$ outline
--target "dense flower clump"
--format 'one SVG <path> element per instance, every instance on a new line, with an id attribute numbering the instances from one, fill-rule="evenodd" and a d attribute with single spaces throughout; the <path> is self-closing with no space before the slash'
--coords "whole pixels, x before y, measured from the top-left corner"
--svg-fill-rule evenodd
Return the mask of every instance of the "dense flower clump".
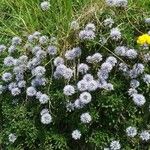
<path id="1" fill-rule="evenodd" d="M 2 63 L 4 70 L 1 74 L 0 89 L 0 95 L 4 96 L 8 95 L 10 97 L 7 103 L 11 103 L 11 107 L 17 107 L 16 114 L 21 113 L 11 121 L 12 128 L 6 133 L 7 137 L 3 139 L 12 144 L 16 144 L 20 139 L 27 138 L 34 129 L 36 138 L 32 141 L 36 143 L 41 140 L 39 136 L 47 140 L 42 134 L 49 134 L 48 140 L 59 145 L 65 139 L 69 144 L 76 141 L 80 148 L 82 146 L 82 142 L 94 145 L 101 149 L 114 150 L 124 149 L 125 146 L 124 141 L 126 138 L 127 148 L 136 148 L 137 143 L 148 143 L 150 139 L 149 125 L 143 121 L 149 118 L 147 110 L 149 107 L 149 91 L 150 77 L 149 70 L 150 54 L 145 50 L 145 46 L 149 48 L 150 40 L 150 36 L 147 34 L 134 38 L 136 45 L 129 45 L 123 42 L 123 35 L 121 27 L 116 27 L 113 18 L 109 17 L 103 20 L 102 30 L 97 24 L 91 22 L 87 23 L 82 29 L 78 22 L 74 20 L 70 25 L 71 31 L 75 32 L 74 37 L 78 42 L 73 45 L 67 46 L 65 50 L 60 53 L 61 49 L 58 43 L 53 41 L 54 37 L 49 38 L 49 35 L 42 35 L 42 33 L 37 31 L 29 35 L 25 40 L 17 36 L 13 37 L 10 46 L 0 45 L 0 55 L 4 56 Z M 106 0 L 108 6 L 127 8 L 128 0 Z M 47 1 L 43 1 L 40 6 L 43 11 L 49 10 L 51 4 Z M 21 122 L 23 129 L 17 124 L 19 119 L 25 121 L 28 117 L 27 122 Z M 25 127 L 29 125 L 30 132 L 24 133 Z M 64 137 L 59 141 L 55 141 L 60 135 Z M 18 109 L 22 103 L 26 107 Z M 23 48 L 23 52 L 17 51 Z M 10 109 L 3 107 L 5 111 Z M 10 122 L 10 117 L 6 118 Z M 102 40 L 98 39 L 103 36 Z M 138 50 L 142 49 L 142 53 Z M 25 115 L 24 111 L 28 112 Z"/>

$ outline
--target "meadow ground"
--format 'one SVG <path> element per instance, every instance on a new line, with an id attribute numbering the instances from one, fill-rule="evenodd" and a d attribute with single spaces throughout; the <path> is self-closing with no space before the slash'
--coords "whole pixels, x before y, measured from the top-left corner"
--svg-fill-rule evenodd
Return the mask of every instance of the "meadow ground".
<path id="1" fill-rule="evenodd" d="M 24 40 L 28 35 L 38 31 L 50 37 L 56 37 L 58 41 L 59 53 L 60 55 L 70 48 L 79 43 L 80 43 L 82 48 L 82 43 L 78 42 L 78 41 L 74 43 L 72 37 L 72 31 L 70 28 L 70 23 L 74 20 L 78 21 L 81 30 L 88 22 L 95 23 L 97 27 L 101 27 L 103 18 L 111 16 L 121 29 L 123 35 L 124 43 L 131 47 L 135 47 L 135 42 L 137 37 L 150 30 L 150 26 L 145 25 L 144 18 L 150 18 L 150 0 L 129 0 L 128 7 L 124 10 L 108 7 L 103 0 L 50 0 L 51 5 L 49 11 L 42 11 L 40 7 L 41 0 L 0 0 L 0 43 L 6 45 L 10 44 L 11 37 L 20 36 Z M 122 104 L 122 100 L 126 100 L 123 94 L 126 83 L 122 80 L 125 80 L 117 74 L 112 80 L 114 86 L 118 88 L 118 91 L 113 93 L 112 95 L 103 93 L 101 99 L 108 102 L 101 104 L 106 109 L 108 104 L 113 111 L 103 111 L 111 115 L 105 117 L 113 124 L 114 128 L 109 127 L 110 132 L 107 132 L 107 127 L 100 131 L 95 130 L 99 127 L 97 107 L 98 103 L 92 104 L 90 110 L 92 113 L 96 123 L 91 125 L 93 130 L 87 127 L 87 129 L 81 126 L 81 130 L 85 133 L 85 140 L 87 144 L 84 145 L 84 141 L 74 143 L 72 140 L 68 140 L 68 134 L 63 132 L 71 132 L 68 126 L 69 122 L 73 127 L 74 120 L 78 117 L 73 117 L 68 122 L 67 117 L 70 117 L 70 114 L 62 114 L 64 120 L 66 116 L 66 120 L 62 123 L 60 119 L 53 119 L 58 123 L 52 130 L 37 123 L 39 121 L 37 113 L 40 110 L 38 105 L 32 110 L 29 105 L 24 102 L 20 103 L 13 111 L 11 105 L 8 101 L 4 102 L 3 99 L 9 99 L 6 94 L 0 98 L 0 109 L 2 110 L 0 114 L 4 120 L 0 120 L 1 125 L 0 128 L 1 132 L 0 141 L 0 149 L 7 147 L 8 150 L 23 150 L 23 147 L 33 150 L 38 147 L 41 150 L 63 150 L 70 149 L 101 150 L 109 140 L 109 136 L 111 136 L 111 129 L 119 135 L 115 135 L 117 138 L 122 137 L 123 145 L 126 150 L 130 150 L 132 145 L 133 150 L 137 148 L 140 150 L 146 150 L 150 148 L 148 144 L 143 143 L 136 146 L 140 140 L 125 140 L 117 125 L 121 124 L 122 129 L 127 121 L 119 121 L 113 116 L 118 115 L 119 110 L 124 110 L 125 105 Z M 131 106 L 128 117 L 133 116 L 129 122 L 133 122 L 139 125 L 139 129 L 146 126 L 146 122 L 149 126 L 148 116 L 144 117 L 148 120 L 144 123 L 144 119 L 139 115 L 143 113 L 144 109 L 140 110 L 139 113 Z M 18 135 L 21 137 L 18 145 L 17 144 L 13 146 L 3 142 L 7 140 L 6 136 L 12 129 L 23 135 Z M 57 100 L 53 105 L 59 106 L 59 100 L 65 98 L 59 92 L 59 88 L 64 88 L 57 82 L 51 92 L 52 97 Z M 102 50 L 103 54 L 108 54 L 108 48 L 114 48 L 109 42 L 108 47 Z M 0 66 L 3 66 L 2 61 L 6 54 L 0 56 Z M 0 67 L 0 76 L 5 71 L 5 67 Z M 143 86 L 139 91 L 150 91 Z M 54 110 L 54 118 L 55 118 L 55 113 L 60 115 L 61 111 Z M 149 73 L 150 69 L 148 65 L 146 65 L 146 72 Z M 87 51 L 89 45 L 86 47 L 83 43 L 83 48 Z M 8 128 L 11 123 L 14 123 L 14 127 Z M 113 119 L 118 121 L 118 124 L 114 124 Z M 149 92 L 146 93 L 148 100 L 149 98 Z M 17 120 L 17 116 L 21 118 L 20 120 Z M 107 125 L 104 120 L 104 126 L 108 126 Z M 126 141 L 127 142 L 131 143 L 126 146 Z M 36 137 L 41 137 L 41 141 Z M 11 122 L 7 124 L 8 119 Z M 24 144 L 20 143 L 25 140 Z M 108 99 L 104 97 L 108 95 Z M 96 43 L 93 47 L 96 48 Z M 90 49 L 90 53 L 92 53 L 91 48 Z M 124 115 L 123 117 L 120 119 L 124 119 Z M 65 129 L 61 129 L 64 127 L 65 125 Z"/>

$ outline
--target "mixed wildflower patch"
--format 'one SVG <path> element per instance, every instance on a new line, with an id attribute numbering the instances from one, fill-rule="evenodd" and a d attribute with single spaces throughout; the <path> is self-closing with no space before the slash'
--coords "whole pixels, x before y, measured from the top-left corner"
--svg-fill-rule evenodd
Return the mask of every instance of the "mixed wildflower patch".
<path id="1" fill-rule="evenodd" d="M 2 60 L 2 67 L 0 87 L 0 92 L 2 107 L 2 126 L 3 130 L 1 134 L 2 147 L 16 148 L 39 149 L 95 149 L 95 148 L 108 150 L 131 149 L 136 149 L 140 147 L 146 149 L 148 148 L 150 137 L 149 118 L 150 78 L 149 69 L 150 55 L 149 50 L 150 38 L 149 33 L 137 36 L 134 39 L 135 43 L 131 46 L 124 42 L 122 30 L 111 16 L 102 18 L 102 24 L 100 25 L 94 22 L 89 22 L 82 28 L 77 20 L 70 23 L 70 29 L 73 33 L 75 38 L 72 45 L 69 45 L 64 52 L 59 44 L 59 40 L 54 37 L 50 37 L 37 31 L 28 36 L 24 39 L 17 36 L 13 37 L 9 46 L 0 45 L 0 55 L 4 57 Z M 128 0 L 106 0 L 107 5 L 112 7 L 127 8 Z M 42 11 L 48 11 L 51 6 L 49 2 L 45 1 L 40 4 Z"/>

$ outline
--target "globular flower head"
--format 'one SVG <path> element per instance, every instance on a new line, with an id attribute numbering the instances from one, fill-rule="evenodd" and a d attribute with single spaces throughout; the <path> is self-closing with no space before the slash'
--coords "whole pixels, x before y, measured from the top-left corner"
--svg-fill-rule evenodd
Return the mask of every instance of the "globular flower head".
<path id="1" fill-rule="evenodd" d="M 148 84 L 150 84 L 150 74 L 145 74 L 143 77 L 143 81 Z"/>
<path id="2" fill-rule="evenodd" d="M 85 30 L 90 30 L 95 31 L 96 29 L 95 25 L 92 23 L 88 23 L 85 28 Z"/>
<path id="3" fill-rule="evenodd" d="M 144 105 L 146 101 L 145 97 L 141 94 L 133 94 L 133 99 L 134 103 L 138 106 L 143 106 Z"/>
<path id="4" fill-rule="evenodd" d="M 39 98 L 43 95 L 41 91 L 38 91 L 36 94 L 36 99 L 41 99 Z"/>
<path id="5" fill-rule="evenodd" d="M 134 88 L 130 88 L 128 91 L 128 95 L 132 97 L 133 97 L 133 95 L 138 93 L 138 91 Z"/>
<path id="6" fill-rule="evenodd" d="M 127 136 L 131 137 L 135 137 L 137 134 L 137 129 L 135 127 L 129 126 L 126 130 L 126 132 Z"/>
<path id="7" fill-rule="evenodd" d="M 108 18 L 104 20 L 104 26 L 111 28 L 114 23 L 114 20 L 112 18 Z"/>
<path id="8" fill-rule="evenodd" d="M 88 91 L 95 91 L 98 87 L 98 82 L 94 80 L 93 80 L 89 82 L 88 83 Z"/>
<path id="9" fill-rule="evenodd" d="M 74 107 L 78 109 L 80 109 L 84 107 L 84 105 L 81 101 L 80 99 L 76 99 L 74 103 Z"/>
<path id="10" fill-rule="evenodd" d="M 92 98 L 91 94 L 88 92 L 85 92 L 81 93 L 79 98 L 80 100 L 83 104 L 87 104 L 91 102 Z"/>
<path id="11" fill-rule="evenodd" d="M 34 87 L 28 87 L 26 91 L 27 96 L 33 97 L 34 96 L 35 96 L 37 91 L 36 90 Z"/>
<path id="12" fill-rule="evenodd" d="M 110 145 L 111 150 L 120 150 L 121 148 L 120 142 L 118 141 L 112 141 Z"/>
<path id="13" fill-rule="evenodd" d="M 130 87 L 132 88 L 136 88 L 139 87 L 140 84 L 138 80 L 134 79 L 132 79 L 130 83 Z"/>
<path id="14" fill-rule="evenodd" d="M 107 5 L 111 7 L 114 6 L 115 6 L 115 0 L 105 0 Z"/>
<path id="15" fill-rule="evenodd" d="M 67 60 L 71 60 L 75 59 L 76 56 L 75 55 L 74 51 L 70 50 L 68 50 L 67 52 L 66 50 L 65 57 Z"/>
<path id="16" fill-rule="evenodd" d="M 33 87 L 44 86 L 45 86 L 47 82 L 46 78 L 42 77 L 38 77 L 34 78 L 31 82 L 31 84 Z"/>
<path id="17" fill-rule="evenodd" d="M 85 80 L 87 82 L 91 81 L 95 78 L 90 74 L 87 74 L 83 76 L 83 80 Z"/>
<path id="18" fill-rule="evenodd" d="M 72 133 L 72 138 L 75 140 L 77 140 L 81 138 L 81 132 L 78 130 L 74 130 Z"/>
<path id="19" fill-rule="evenodd" d="M 115 53 L 120 56 L 126 56 L 126 54 L 127 48 L 124 46 L 119 46 L 115 48 Z"/>
<path id="20" fill-rule="evenodd" d="M 109 63 L 113 66 L 115 66 L 117 62 L 117 59 L 115 57 L 111 56 L 110 56 L 106 59 L 106 63 Z"/>
<path id="21" fill-rule="evenodd" d="M 92 63 L 98 63 L 102 61 L 102 55 L 100 53 L 96 53 L 92 55 Z"/>
<path id="22" fill-rule="evenodd" d="M 49 55 L 53 55 L 52 56 L 57 54 L 57 47 L 55 46 L 48 46 L 47 51 Z"/>
<path id="23" fill-rule="evenodd" d="M 4 45 L 0 45 L 0 53 L 4 52 L 6 50 L 6 46 Z"/>
<path id="24" fill-rule="evenodd" d="M 11 94 L 14 96 L 16 96 L 20 94 L 21 92 L 21 90 L 20 89 L 16 87 L 17 88 L 13 88 L 11 91 Z"/>
<path id="25" fill-rule="evenodd" d="M 70 28 L 74 30 L 78 30 L 79 28 L 79 23 L 76 21 L 72 21 L 70 25 Z"/>
<path id="26" fill-rule="evenodd" d="M 15 88 L 17 87 L 17 83 L 16 82 L 12 82 L 10 83 L 9 83 L 8 87 L 9 91 L 10 91 Z"/>
<path id="27" fill-rule="evenodd" d="M 66 85 L 63 90 L 63 92 L 66 96 L 70 96 L 74 94 L 75 92 L 75 90 L 73 86 L 71 85 Z"/>
<path id="28" fill-rule="evenodd" d="M 37 66 L 36 68 L 32 70 L 32 75 L 37 77 L 41 77 L 45 74 L 46 70 L 45 67 L 41 66 Z"/>
<path id="29" fill-rule="evenodd" d="M 146 24 L 150 24 L 150 18 L 145 18 L 145 22 Z"/>
<path id="30" fill-rule="evenodd" d="M 118 7 L 127 7 L 128 3 L 128 0 L 116 0 L 115 6 Z"/>
<path id="31" fill-rule="evenodd" d="M 46 109 L 42 109 L 42 111 L 40 113 L 41 116 L 47 113 L 49 113 L 49 110 L 45 108 Z"/>
<path id="32" fill-rule="evenodd" d="M 14 58 L 10 56 L 9 56 L 5 58 L 4 61 L 4 65 L 9 67 L 14 65 Z"/>
<path id="33" fill-rule="evenodd" d="M 16 51 L 16 45 L 11 45 L 8 49 L 8 51 L 10 54 Z"/>
<path id="34" fill-rule="evenodd" d="M 10 135 L 8 136 L 9 142 L 14 143 L 16 141 L 17 137 L 14 133 L 10 133 L 12 134 L 8 134 Z"/>
<path id="35" fill-rule="evenodd" d="M 20 45 L 22 41 L 22 39 L 21 38 L 16 36 L 17 37 L 13 37 L 12 40 L 12 45 Z"/>
<path id="36" fill-rule="evenodd" d="M 101 66 L 101 70 L 108 72 L 110 72 L 113 68 L 112 64 L 111 64 L 107 62 L 103 63 Z"/>
<path id="37" fill-rule="evenodd" d="M 134 49 L 130 49 L 126 51 L 126 55 L 129 59 L 133 59 L 137 58 L 137 54 L 138 55 L 136 51 Z"/>
<path id="38" fill-rule="evenodd" d="M 133 66 L 133 70 L 135 70 L 137 74 L 142 74 L 143 73 L 145 68 L 143 64 L 139 63 L 138 63 Z"/>
<path id="39" fill-rule="evenodd" d="M 74 103 L 70 102 L 69 101 L 66 105 L 66 108 L 68 112 L 70 112 L 74 110 Z"/>
<path id="40" fill-rule="evenodd" d="M 78 72 L 82 73 L 83 74 L 87 73 L 87 72 L 89 69 L 88 65 L 83 63 L 82 63 L 80 64 L 79 64 L 77 68 Z"/>
<path id="41" fill-rule="evenodd" d="M 81 122 L 84 123 L 90 123 L 92 119 L 91 115 L 87 112 L 88 113 L 83 113 L 80 117 Z"/>
<path id="42" fill-rule="evenodd" d="M 46 36 L 42 36 L 39 38 L 39 42 L 41 45 L 49 43 L 48 42 L 48 37 Z"/>
<path id="43" fill-rule="evenodd" d="M 107 83 L 103 85 L 103 88 L 108 91 L 110 91 L 114 90 L 114 86 L 110 83 Z"/>
<path id="44" fill-rule="evenodd" d="M 149 132 L 145 130 L 146 131 L 142 131 L 140 134 L 140 138 L 144 141 L 148 141 L 150 138 L 150 133 Z"/>
<path id="45" fill-rule="evenodd" d="M 64 64 L 64 59 L 61 57 L 56 57 L 54 60 L 54 64 L 56 67 L 60 65 L 60 64 Z"/>
<path id="46" fill-rule="evenodd" d="M 42 94 L 39 99 L 39 100 L 41 104 L 45 104 L 48 103 L 49 99 L 49 96 L 45 94 Z"/>
<path id="47" fill-rule="evenodd" d="M 121 34 L 120 29 L 116 27 L 117 28 L 112 28 L 110 32 L 110 35 L 111 39 L 116 41 L 120 40 L 122 35 Z"/>
<path id="48" fill-rule="evenodd" d="M 6 82 L 13 80 L 12 79 L 12 74 L 8 72 L 5 72 L 2 76 L 2 80 Z"/>
<path id="49" fill-rule="evenodd" d="M 78 90 L 84 92 L 82 91 L 86 91 L 88 89 L 88 85 L 87 81 L 83 80 L 82 80 L 78 82 L 77 85 Z"/>
<path id="50" fill-rule="evenodd" d="M 81 32 L 80 30 L 79 37 L 81 40 L 94 40 L 95 36 L 95 35 L 94 31 L 90 30 L 82 30 Z"/>
<path id="51" fill-rule="evenodd" d="M 63 75 L 64 79 L 69 80 L 72 78 L 73 74 L 73 70 L 69 68 L 66 68 L 63 73 Z"/>
<path id="52" fill-rule="evenodd" d="M 22 80 L 18 82 L 18 87 L 21 88 L 25 88 L 26 86 L 26 81 L 24 80 Z"/>
<path id="53" fill-rule="evenodd" d="M 39 50 L 36 54 L 37 59 L 40 60 L 42 60 L 47 57 L 45 56 L 47 55 L 46 51 L 42 50 Z"/>
<path id="54" fill-rule="evenodd" d="M 41 51 L 43 49 L 39 46 L 37 45 L 32 48 L 32 53 L 35 54 L 39 51 Z"/>
<path id="55" fill-rule="evenodd" d="M 42 5 L 40 5 L 42 10 L 44 11 L 48 11 L 50 7 L 50 3 L 47 1 L 45 1 L 40 4 Z"/>
<path id="56" fill-rule="evenodd" d="M 147 54 L 144 54 L 143 58 L 144 62 L 150 62 L 150 53 L 145 53 Z"/>
<path id="57" fill-rule="evenodd" d="M 74 47 L 72 50 L 75 56 L 76 57 L 80 57 L 81 55 L 81 48 L 79 47 Z"/>
<path id="58" fill-rule="evenodd" d="M 41 115 L 41 121 L 42 123 L 47 125 L 51 123 L 52 121 L 52 117 L 49 113 L 45 113 Z"/>

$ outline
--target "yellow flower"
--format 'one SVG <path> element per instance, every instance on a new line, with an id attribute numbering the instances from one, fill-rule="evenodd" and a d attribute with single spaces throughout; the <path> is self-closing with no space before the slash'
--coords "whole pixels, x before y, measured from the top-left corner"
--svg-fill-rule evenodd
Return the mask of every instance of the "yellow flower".
<path id="1" fill-rule="evenodd" d="M 138 37 L 137 42 L 138 44 L 142 45 L 146 44 L 150 44 L 150 36 L 147 34 L 143 34 L 143 35 Z"/>

